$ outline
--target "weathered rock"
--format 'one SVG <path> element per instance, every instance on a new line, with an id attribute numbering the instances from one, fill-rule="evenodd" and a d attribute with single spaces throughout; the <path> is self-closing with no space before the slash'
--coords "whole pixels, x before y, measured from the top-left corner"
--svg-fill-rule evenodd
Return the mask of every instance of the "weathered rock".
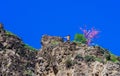
<path id="1" fill-rule="evenodd" d="M 3 25 L 1 23 L 0 25 L 0 76 L 120 76 L 120 61 L 119 57 L 115 57 L 115 55 L 113 61 L 115 58 L 118 59 L 117 62 L 112 62 L 112 57 L 110 53 L 104 49 L 98 46 L 92 46 L 90 47 L 85 44 L 81 44 L 79 45 L 76 43 L 68 41 L 63 41 L 62 37 L 44 35 L 42 38 L 41 42 L 42 44 L 42 49 L 41 47 L 40 51 L 33 51 L 24 44 L 21 39 L 14 35 L 7 33 L 4 29 Z"/>

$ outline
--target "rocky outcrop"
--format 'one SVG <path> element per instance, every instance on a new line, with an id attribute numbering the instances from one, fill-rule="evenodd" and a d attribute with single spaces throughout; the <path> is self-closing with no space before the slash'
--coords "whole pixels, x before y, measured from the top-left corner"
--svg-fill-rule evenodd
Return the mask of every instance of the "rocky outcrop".
<path id="1" fill-rule="evenodd" d="M 39 51 L 37 50 L 33 50 L 24 44 L 21 39 L 14 35 L 10 33 L 5 30 L 2 24 L 0 24 L 0 76 L 120 76 L 120 66 L 119 57 L 115 56 L 105 49 L 100 47 L 101 46 L 88 46 L 85 44 L 67 41 L 64 41 L 61 37 L 44 35 L 41 40 L 42 47 Z"/>
<path id="2" fill-rule="evenodd" d="M 43 36 L 43 38 L 51 38 L 47 41 L 42 41 L 42 44 L 46 44 L 44 43 L 48 42 L 47 45 L 43 46 L 41 50 L 39 51 L 38 56 L 39 57 L 43 57 L 39 60 L 43 60 L 42 65 L 40 66 L 39 64 L 39 69 L 42 69 L 43 64 L 47 69 L 47 71 L 44 67 L 44 70 L 39 70 L 38 76 L 42 75 L 49 76 L 119 76 L 120 68 L 119 70 L 120 64 L 119 66 L 119 61 L 117 62 L 113 62 L 106 59 L 109 58 L 110 54 L 107 50 L 102 48 L 98 46 L 90 46 L 90 47 L 84 44 L 79 44 L 72 42 L 63 42 L 62 38 L 58 37 L 59 38 L 55 37 L 57 38 L 50 36 Z M 58 41 L 54 40 L 57 39 Z M 55 71 L 54 69 L 55 66 Z"/>
<path id="3" fill-rule="evenodd" d="M 37 52 L 35 51 L 31 51 L 30 49 L 26 48 L 26 46 L 21 40 L 21 39 L 9 32 L 4 30 L 3 26 L 4 25 L 0 24 L 0 76 L 24 76 L 28 75 L 24 73 L 27 73 L 25 72 L 30 70 L 34 72 L 35 64 L 35 57 L 37 54 Z"/>

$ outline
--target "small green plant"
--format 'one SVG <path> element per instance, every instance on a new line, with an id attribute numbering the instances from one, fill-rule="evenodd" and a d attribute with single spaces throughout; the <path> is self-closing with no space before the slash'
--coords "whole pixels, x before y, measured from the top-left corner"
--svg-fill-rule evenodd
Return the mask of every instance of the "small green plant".
<path id="1" fill-rule="evenodd" d="M 119 61 L 118 57 L 111 53 L 112 52 L 107 51 L 104 53 L 104 57 L 106 58 L 106 61 L 119 62 Z"/>
<path id="2" fill-rule="evenodd" d="M 75 42 L 86 43 L 86 39 L 83 34 L 77 34 L 79 33 L 75 34 L 74 41 Z"/>
<path id="3" fill-rule="evenodd" d="M 95 57 L 93 56 L 86 55 L 84 58 L 86 62 L 90 62 L 95 61 Z"/>
<path id="4" fill-rule="evenodd" d="M 79 54 L 77 55 L 76 55 L 75 59 L 80 60 L 81 61 L 85 59 Z"/>
<path id="5" fill-rule="evenodd" d="M 104 56 L 108 62 L 111 58 L 109 57 L 111 57 L 110 53 L 106 51 L 104 54 Z"/>
<path id="6" fill-rule="evenodd" d="M 31 51 L 38 51 L 36 49 L 32 47 L 27 44 L 23 44 L 25 45 L 23 46 Z"/>
<path id="7" fill-rule="evenodd" d="M 80 58 L 83 57 L 79 54 L 77 54 L 75 58 Z"/>
<path id="8" fill-rule="evenodd" d="M 51 44 L 54 45 L 58 45 L 60 43 L 56 41 L 52 41 Z"/>
<path id="9" fill-rule="evenodd" d="M 30 70 L 26 70 L 25 73 L 27 76 L 34 76 L 32 71 Z"/>
<path id="10" fill-rule="evenodd" d="M 117 58 L 118 57 L 112 54 L 109 55 L 111 55 L 110 60 L 110 61 L 115 62 L 119 62 Z"/>
<path id="11" fill-rule="evenodd" d="M 100 58 L 95 58 L 95 61 L 102 62 L 102 59 Z"/>
<path id="12" fill-rule="evenodd" d="M 14 35 L 15 37 L 15 34 L 11 33 L 13 32 L 7 31 L 6 30 L 6 35 Z"/>

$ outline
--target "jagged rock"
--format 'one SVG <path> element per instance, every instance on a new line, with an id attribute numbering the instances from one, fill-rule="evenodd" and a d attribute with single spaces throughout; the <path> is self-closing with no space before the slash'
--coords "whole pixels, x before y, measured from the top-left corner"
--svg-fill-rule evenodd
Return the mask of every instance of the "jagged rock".
<path id="1" fill-rule="evenodd" d="M 16 36 L 12 34 L 7 33 L 7 31 L 5 31 L 3 26 L 4 25 L 0 24 L 0 76 L 120 76 L 120 58 L 112 55 L 105 49 L 98 46 L 86 46 L 86 44 L 82 44 L 78 45 L 77 43 L 68 41 L 64 41 L 61 37 L 54 36 L 44 35 L 41 40 L 42 46 L 43 47 L 39 50 L 41 51 L 31 51 L 31 49 L 26 47 L 26 46 L 22 41 L 21 39 Z"/>

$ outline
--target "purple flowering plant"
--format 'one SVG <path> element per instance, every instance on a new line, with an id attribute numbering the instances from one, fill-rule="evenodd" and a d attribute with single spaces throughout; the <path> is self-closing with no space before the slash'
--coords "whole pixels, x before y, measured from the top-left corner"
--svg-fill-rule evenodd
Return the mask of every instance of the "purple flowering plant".
<path id="1" fill-rule="evenodd" d="M 80 28 L 83 33 L 83 34 L 86 39 L 87 45 L 90 45 L 94 38 L 96 38 L 97 34 L 98 36 L 99 31 L 93 28 L 89 29 L 89 30 L 85 28 L 86 29 Z"/>

